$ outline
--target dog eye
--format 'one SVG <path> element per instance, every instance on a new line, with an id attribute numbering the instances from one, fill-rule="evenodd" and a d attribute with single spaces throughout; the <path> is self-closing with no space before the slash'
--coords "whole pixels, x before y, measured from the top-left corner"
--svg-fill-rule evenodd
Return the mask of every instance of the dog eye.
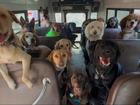
<path id="1" fill-rule="evenodd" d="M 60 45 L 60 48 L 63 48 L 63 45 Z"/>
<path id="2" fill-rule="evenodd" d="M 58 58 L 58 55 L 55 55 L 55 58 Z"/>
<path id="3" fill-rule="evenodd" d="M 99 25 L 97 28 L 100 29 Z"/>
<path id="4" fill-rule="evenodd" d="M 66 54 L 61 55 L 64 57 L 66 57 Z"/>
<path id="5" fill-rule="evenodd" d="M 69 46 L 67 43 L 66 46 Z"/>
<path id="6" fill-rule="evenodd" d="M 0 14 L 1 19 L 2 18 L 6 18 L 6 15 L 2 14 Z"/>
<path id="7" fill-rule="evenodd" d="M 135 21 L 138 21 L 136 18 Z"/>
<path id="8" fill-rule="evenodd" d="M 27 38 L 30 36 L 25 36 Z"/>

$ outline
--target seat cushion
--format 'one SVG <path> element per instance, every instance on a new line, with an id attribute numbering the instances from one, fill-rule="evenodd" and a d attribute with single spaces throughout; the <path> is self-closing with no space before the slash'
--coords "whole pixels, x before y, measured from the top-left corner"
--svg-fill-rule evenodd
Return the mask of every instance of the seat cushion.
<path id="1" fill-rule="evenodd" d="M 29 73 L 30 80 L 31 80 L 33 84 L 33 88 L 31 89 L 30 89 L 21 81 L 22 71 L 22 66 L 20 63 L 12 65 L 13 64 L 7 65 L 10 72 L 9 72 L 12 76 L 18 85 L 16 89 L 14 90 L 9 89 L 4 79 L 0 76 L 0 96 L 0 104 L 20 104 L 32 104 L 36 99 L 39 95 L 43 87 L 42 79 L 45 77 L 47 77 L 50 79 L 51 83 L 52 84 L 48 84 L 47 87 L 46 91 L 41 99 L 38 103 L 39 104 L 55 105 L 59 105 L 60 101 L 59 99 L 59 95 L 57 83 L 55 76 L 54 69 L 52 65 L 47 61 L 35 60 L 33 60 L 31 65 L 31 69 Z"/>
<path id="2" fill-rule="evenodd" d="M 136 73 L 126 74 L 122 76 L 121 76 L 116 80 L 111 89 L 109 93 L 108 99 L 107 101 L 107 105 L 139 105 L 138 102 L 140 99 L 140 82 L 139 84 L 140 78 L 140 73 L 138 72 Z"/>

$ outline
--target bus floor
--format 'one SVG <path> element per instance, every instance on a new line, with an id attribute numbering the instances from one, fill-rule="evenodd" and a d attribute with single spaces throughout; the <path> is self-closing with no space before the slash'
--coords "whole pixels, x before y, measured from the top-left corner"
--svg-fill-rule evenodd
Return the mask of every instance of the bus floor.
<path id="1" fill-rule="evenodd" d="M 81 48 L 79 43 L 76 43 L 76 44 L 79 48 L 78 49 L 72 48 L 72 58 L 70 64 L 70 69 L 74 70 L 78 70 L 85 71 L 85 63 L 83 62 L 85 62 L 82 49 Z"/>

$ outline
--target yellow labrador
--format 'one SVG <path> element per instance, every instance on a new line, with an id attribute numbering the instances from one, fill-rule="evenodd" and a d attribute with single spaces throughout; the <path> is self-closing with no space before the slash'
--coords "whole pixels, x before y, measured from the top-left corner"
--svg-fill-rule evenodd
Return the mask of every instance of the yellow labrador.
<path id="1" fill-rule="evenodd" d="M 56 42 L 55 47 L 55 49 L 62 49 L 66 50 L 69 54 L 70 58 L 72 55 L 72 51 L 71 53 L 72 45 L 72 44 L 70 40 L 66 39 L 60 39 L 60 40 Z"/>
<path id="2" fill-rule="evenodd" d="M 3 77 L 6 81 L 9 87 L 9 88 L 14 89 L 16 88 L 16 84 L 13 79 L 12 79 L 8 73 L 8 70 L 5 64 L 6 63 L 15 63 L 20 61 L 21 62 L 22 62 L 23 73 L 22 77 L 22 81 L 30 88 L 32 87 L 32 83 L 31 82 L 28 78 L 28 72 L 30 69 L 31 56 L 29 55 L 18 47 L 15 42 L 16 39 L 15 39 L 12 29 L 12 22 L 14 21 L 18 22 L 18 21 L 14 15 L 5 8 L 1 6 L 0 7 L 0 73 L 1 73 Z M 15 44 L 12 44 L 13 43 Z"/>

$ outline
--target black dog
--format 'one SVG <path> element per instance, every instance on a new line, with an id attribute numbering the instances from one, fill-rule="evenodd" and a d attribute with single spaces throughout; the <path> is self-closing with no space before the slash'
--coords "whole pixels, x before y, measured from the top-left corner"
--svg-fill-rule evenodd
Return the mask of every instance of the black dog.
<path id="1" fill-rule="evenodd" d="M 112 17 L 108 19 L 106 28 L 118 28 L 118 19 L 116 17 Z"/>
<path id="2" fill-rule="evenodd" d="M 118 46 L 113 42 L 105 40 L 99 40 L 95 42 L 90 44 L 89 52 L 90 56 L 89 54 L 91 60 L 90 61 L 89 68 L 88 66 L 87 72 L 93 85 L 93 90 L 92 88 L 93 96 L 95 101 L 95 105 L 105 105 L 108 94 L 108 92 L 112 85 L 115 79 L 121 74 L 122 74 L 122 70 L 121 70 L 120 66 L 117 61 L 119 56 L 120 56 L 120 52 Z"/>

